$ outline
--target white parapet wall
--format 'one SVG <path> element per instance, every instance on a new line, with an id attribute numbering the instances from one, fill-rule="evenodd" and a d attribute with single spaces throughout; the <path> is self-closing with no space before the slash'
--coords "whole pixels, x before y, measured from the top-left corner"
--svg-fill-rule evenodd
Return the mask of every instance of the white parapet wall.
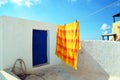
<path id="1" fill-rule="evenodd" d="M 3 30 L 2 23 L 2 19 L 0 19 L 0 63 L 1 63 L 2 63 L 2 59 L 3 47 L 3 38 L 2 40 L 3 36 Z M 2 69 L 2 65 L 0 64 L 0 70 Z"/>
<path id="2" fill-rule="evenodd" d="M 79 54 L 79 57 L 81 61 L 79 62 L 80 64 L 81 66 L 82 64 L 81 68 L 83 67 L 87 69 L 96 71 L 107 74 L 110 78 L 110 80 L 114 80 L 118 78 L 119 76 L 119 79 L 117 80 L 120 80 L 120 42 L 114 41 L 105 41 L 99 40 L 101 41 L 97 40 L 99 41 L 95 40 L 96 41 L 90 40 L 92 41 L 88 40 L 84 40 L 86 41 L 81 41 L 82 47 L 82 48 Z"/>
<path id="3" fill-rule="evenodd" d="M 0 74 L 0 80 L 22 80 L 20 79 L 16 76 L 5 71 L 2 71 L 1 69 Z"/>

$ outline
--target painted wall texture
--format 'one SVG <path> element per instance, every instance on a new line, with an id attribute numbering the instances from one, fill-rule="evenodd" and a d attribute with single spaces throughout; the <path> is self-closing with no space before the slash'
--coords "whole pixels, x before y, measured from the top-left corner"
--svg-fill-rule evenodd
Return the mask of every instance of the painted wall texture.
<path id="1" fill-rule="evenodd" d="M 2 29 L 3 27 L 3 29 L 2 33 L 3 32 L 2 36 L 4 37 L 2 39 L 3 43 L 3 47 L 2 45 L 3 49 L 2 48 L 3 52 L 0 53 L 1 56 L 2 54 L 2 65 L 0 62 L 0 66 L 1 64 L 3 69 L 7 68 L 11 68 L 16 60 L 16 59 L 21 58 L 24 60 L 27 66 L 27 69 L 30 70 L 33 68 L 32 63 L 32 30 L 34 29 L 43 30 L 47 30 L 48 32 L 48 38 L 47 43 L 48 41 L 47 51 L 49 58 L 50 65 L 56 64 L 54 63 L 60 60 L 54 55 L 56 39 L 56 26 L 53 24 L 48 23 L 40 22 L 29 20 L 21 19 L 12 17 L 2 16 L 4 17 L 0 17 L 2 20 L 1 24 L 3 24 Z M 1 29 L 1 25 L 0 27 Z M 1 50 L 1 46 L 0 48 Z"/>
<path id="2" fill-rule="evenodd" d="M 32 30 L 34 29 L 47 30 L 48 32 L 48 48 L 47 52 L 49 56 L 49 61 L 51 66 L 52 65 L 57 64 L 61 62 L 61 60 L 57 58 L 55 54 L 56 38 L 56 28 L 54 24 L 47 23 L 28 20 L 16 18 L 4 16 L 2 17 L 0 17 L 0 68 L 3 69 L 7 68 L 11 68 L 16 60 L 16 59 L 21 58 L 25 61 L 28 70 L 34 69 L 32 65 Z M 108 41 L 91 41 L 87 40 L 85 41 L 81 41 L 82 47 L 82 48 L 79 52 L 78 65 L 80 70 L 84 72 L 86 71 L 91 72 L 97 71 L 95 72 L 106 75 L 106 77 L 115 76 L 113 75 L 118 76 L 120 77 L 120 42 Z M 112 80 L 116 80 L 114 79 L 109 79 Z"/>
<path id="3" fill-rule="evenodd" d="M 12 75 L 7 72 L 3 71 L 0 71 L 0 80 L 21 80 L 16 77 Z"/>
<path id="4" fill-rule="evenodd" d="M 80 58 L 79 62 L 80 61 L 79 63 L 83 69 L 86 69 L 101 72 L 99 73 L 103 73 L 110 76 L 118 76 L 120 80 L 120 68 L 119 70 L 120 66 L 120 42 L 110 41 L 91 41 L 87 40 L 89 41 L 82 41 L 82 48 L 79 54 L 79 60 Z"/>
<path id="5" fill-rule="evenodd" d="M 2 19 L 0 19 L 0 59 L 0 63 L 2 63 L 2 54 L 1 53 L 3 53 L 3 48 L 2 50 L 3 46 L 3 32 L 2 23 Z M 0 65 L 0 71 L 2 69 L 2 65 Z"/>
<path id="6" fill-rule="evenodd" d="M 112 33 L 115 33 L 117 36 L 117 40 L 120 40 L 120 21 L 113 23 Z"/>

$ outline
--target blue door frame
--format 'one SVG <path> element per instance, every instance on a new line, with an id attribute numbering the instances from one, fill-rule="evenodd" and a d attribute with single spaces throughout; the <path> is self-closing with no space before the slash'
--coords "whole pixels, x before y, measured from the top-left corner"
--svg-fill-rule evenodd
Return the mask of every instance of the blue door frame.
<path id="1" fill-rule="evenodd" d="M 37 30 L 33 29 L 33 40 L 32 45 L 33 43 L 32 47 L 33 47 L 32 51 L 33 55 L 33 66 L 37 66 L 38 65 L 47 63 L 47 31 L 43 30 Z"/>

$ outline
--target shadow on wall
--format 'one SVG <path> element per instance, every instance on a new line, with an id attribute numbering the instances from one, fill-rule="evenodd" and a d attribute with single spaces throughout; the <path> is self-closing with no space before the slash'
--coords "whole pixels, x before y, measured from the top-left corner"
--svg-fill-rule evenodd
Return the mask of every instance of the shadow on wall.
<path id="1" fill-rule="evenodd" d="M 109 80 L 109 75 L 99 64 L 93 57 L 89 54 L 88 53 L 84 48 L 82 45 L 82 49 L 79 51 L 78 64 L 78 71 L 79 69 L 82 75 L 80 76 L 84 76 L 82 77 L 86 79 L 84 80 Z"/>

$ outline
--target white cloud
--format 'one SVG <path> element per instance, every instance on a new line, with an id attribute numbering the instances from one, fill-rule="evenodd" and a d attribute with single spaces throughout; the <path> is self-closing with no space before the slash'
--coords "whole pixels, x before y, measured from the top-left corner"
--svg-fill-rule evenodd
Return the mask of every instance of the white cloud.
<path id="1" fill-rule="evenodd" d="M 101 30 L 103 30 L 102 34 L 109 34 L 110 28 L 110 26 L 108 24 L 104 23 L 103 25 L 102 23 Z"/>
<path id="2" fill-rule="evenodd" d="M 102 34 L 108 34 L 110 32 L 106 30 L 107 31 L 102 32 Z"/>
<path id="3" fill-rule="evenodd" d="M 0 7 L 8 2 L 7 0 L 0 0 Z"/>
<path id="4" fill-rule="evenodd" d="M 24 6 L 30 7 L 30 6 L 39 4 L 43 1 L 41 0 L 11 0 L 11 2 L 17 4 L 19 6 L 26 5 Z"/>
<path id="5" fill-rule="evenodd" d="M 17 4 L 18 6 L 22 6 L 31 7 L 32 5 L 36 5 L 41 4 L 42 0 L 0 0 L 0 8 L 3 4 L 4 5 L 9 2 L 11 2 L 11 4 Z"/>
<path id="6" fill-rule="evenodd" d="M 28 8 L 29 7 L 33 4 L 29 1 L 26 1 L 25 4 Z"/>
<path id="7" fill-rule="evenodd" d="M 108 24 L 104 23 L 103 25 L 102 23 L 101 30 L 109 30 L 110 28 L 110 26 Z"/>
<path id="8" fill-rule="evenodd" d="M 10 0 L 11 2 L 16 4 L 20 6 L 24 3 L 25 0 Z"/>

